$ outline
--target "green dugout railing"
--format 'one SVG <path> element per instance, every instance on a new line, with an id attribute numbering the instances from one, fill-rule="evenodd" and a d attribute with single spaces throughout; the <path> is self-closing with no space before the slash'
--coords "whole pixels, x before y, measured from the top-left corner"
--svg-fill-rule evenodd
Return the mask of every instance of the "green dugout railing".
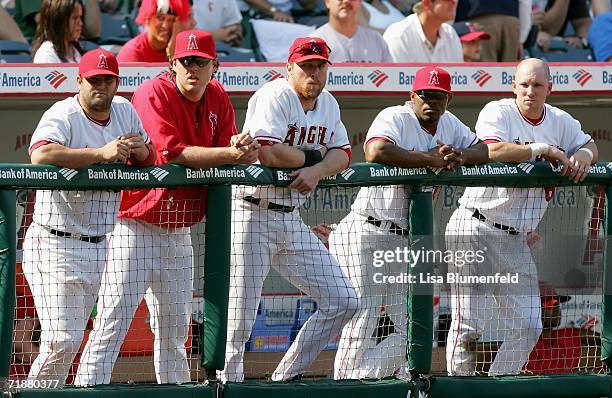
<path id="1" fill-rule="evenodd" d="M 216 249 L 205 251 L 204 294 L 205 325 L 201 341 L 202 363 L 213 379 L 214 370 L 223 368 L 226 339 L 227 309 L 229 288 L 230 232 L 230 184 L 287 186 L 290 182 L 289 170 L 271 169 L 258 165 L 221 167 L 205 169 L 191 169 L 176 165 L 135 168 L 122 165 L 101 165 L 75 170 L 50 166 L 37 166 L 18 164 L 0 164 L 0 381 L 6 391 L 12 351 L 13 317 L 15 293 L 15 255 L 16 251 L 15 204 L 15 189 L 112 189 L 193 186 L 209 186 L 207 226 L 205 245 Z M 587 397 L 612 396 L 612 376 L 589 374 L 545 376 L 461 377 L 429 376 L 432 354 L 433 290 L 417 291 L 411 286 L 408 303 L 408 358 L 412 381 L 397 380 L 287 383 L 253 383 L 229 384 L 223 389 L 226 397 L 252 397 L 268 394 L 267 398 L 293 396 L 311 397 L 368 396 L 377 395 L 405 397 L 409 389 L 413 396 L 423 390 L 431 397 Z M 419 187 L 436 185 L 536 187 L 573 185 L 559 170 L 544 162 L 526 163 L 517 165 L 496 163 L 463 167 L 451 172 L 422 167 L 405 169 L 374 164 L 354 164 L 339 174 L 321 181 L 321 185 L 342 186 L 409 185 L 414 187 L 409 210 L 411 234 L 427 237 L 433 234 L 432 195 Z M 607 200 L 606 212 L 606 241 L 602 298 L 602 360 L 609 369 L 612 361 L 612 295 L 609 288 L 612 283 L 612 245 L 608 240 L 612 234 L 611 201 Z M 599 163 L 591 167 L 588 178 L 579 185 L 605 185 L 608 198 L 612 195 L 612 163 Z M 179 385 L 172 390 L 157 390 L 152 386 L 148 391 L 169 396 L 211 396 L 220 391 L 194 389 Z M 90 389 L 66 389 L 52 394 L 95 395 L 122 395 L 115 385 Z M 19 390 L 21 396 L 40 395 L 43 391 Z M 136 387 L 131 386 L 124 394 L 134 394 Z M 418 264 L 409 272 L 420 272 Z M 138 386 L 139 393 L 148 389 Z"/>

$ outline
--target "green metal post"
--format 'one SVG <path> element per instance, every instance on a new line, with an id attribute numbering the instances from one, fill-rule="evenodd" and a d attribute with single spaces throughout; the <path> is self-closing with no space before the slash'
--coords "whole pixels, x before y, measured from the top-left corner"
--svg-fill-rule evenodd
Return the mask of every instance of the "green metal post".
<path id="1" fill-rule="evenodd" d="M 231 186 L 223 185 L 213 185 L 208 188 L 207 205 L 207 215 L 205 239 L 204 288 L 204 321 L 201 351 L 203 353 L 201 363 L 207 370 L 210 379 L 215 370 L 220 370 L 224 368 L 227 331 L 227 315 L 229 296 L 230 254 L 231 242 Z"/>
<path id="2" fill-rule="evenodd" d="M 408 297 L 408 345 L 407 350 L 409 369 L 412 374 L 426 374 L 430 372 L 432 355 L 433 317 L 433 284 L 412 283 L 410 287 Z M 431 192 L 425 192 L 415 189 L 411 196 L 409 211 L 409 215 L 411 246 L 416 250 L 423 248 L 427 250 L 433 248 L 433 205 Z M 418 282 L 419 274 L 425 274 L 432 271 L 427 264 L 420 263 L 409 269 L 409 274 L 416 276 Z"/>
<path id="3" fill-rule="evenodd" d="M 9 375 L 10 366 L 13 344 L 13 327 L 15 300 L 15 282 L 16 246 L 16 196 L 14 191 L 0 191 L 0 379 L 5 380 Z"/>
<path id="4" fill-rule="evenodd" d="M 610 240 L 612 236 L 612 186 L 606 186 L 605 238 L 603 288 L 602 293 L 602 321 L 601 344 L 601 358 L 608 366 L 609 371 L 612 363 L 612 284 L 612 243 Z"/>

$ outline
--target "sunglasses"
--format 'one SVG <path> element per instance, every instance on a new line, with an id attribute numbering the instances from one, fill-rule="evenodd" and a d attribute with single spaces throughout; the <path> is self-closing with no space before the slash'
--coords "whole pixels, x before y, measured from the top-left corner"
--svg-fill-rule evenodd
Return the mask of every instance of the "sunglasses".
<path id="1" fill-rule="evenodd" d="M 303 43 L 296 47 L 293 53 L 299 53 L 303 55 L 307 55 L 316 54 L 328 58 L 331 51 L 330 47 L 325 44 L 313 41 L 309 42 Z"/>
<path id="2" fill-rule="evenodd" d="M 189 57 L 178 58 L 179 62 L 186 68 L 194 65 L 194 64 L 201 68 L 207 66 L 211 61 L 211 59 L 201 57 L 193 56 L 187 56 Z"/>
<path id="3" fill-rule="evenodd" d="M 414 92 L 416 93 L 415 94 L 424 101 L 442 101 L 446 100 L 449 96 L 450 95 L 446 93 L 441 91 L 433 90 L 418 90 Z"/>

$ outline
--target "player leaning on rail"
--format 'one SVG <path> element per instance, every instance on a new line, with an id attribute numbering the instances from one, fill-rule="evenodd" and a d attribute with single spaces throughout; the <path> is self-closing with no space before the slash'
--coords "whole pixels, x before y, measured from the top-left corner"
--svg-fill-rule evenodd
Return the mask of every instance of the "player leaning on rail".
<path id="1" fill-rule="evenodd" d="M 32 224 L 28 229 L 24 243 L 24 273 L 31 288 L 41 326 L 41 339 L 40 352 L 29 372 L 29 380 L 47 383 L 35 385 L 42 387 L 60 387 L 64 384 L 74 358 L 80 347 L 86 325 L 96 300 L 107 253 L 106 234 L 112 231 L 119 202 L 119 194 L 108 191 L 53 191 L 43 190 L 37 192 Z M 62 167 L 79 168 L 94 164 L 116 162 L 150 166 L 155 160 L 155 151 L 132 105 L 125 99 L 115 95 L 119 85 L 119 69 L 115 56 L 108 51 L 97 49 L 85 54 L 80 62 L 77 80 L 79 91 L 77 95 L 56 103 L 42 117 L 33 135 L 30 147 L 32 164 L 51 164 Z"/>
<path id="2" fill-rule="evenodd" d="M 449 264 L 449 271 L 465 275 L 488 275 L 511 272 L 519 275 L 519 284 L 487 285 L 451 284 L 452 323 L 449 331 L 446 352 L 448 372 L 453 375 L 470 375 L 475 373 L 474 353 L 471 348 L 482 333 L 486 308 L 483 297 L 493 297 L 500 312 L 500 330 L 506 330 L 505 337 L 489 370 L 490 375 L 515 374 L 521 371 L 542 330 L 540 298 L 537 271 L 527 243 L 536 229 L 548 205 L 547 188 L 533 188 L 473 187 L 467 188 L 449 222 L 446 231 L 447 248 L 453 250 L 484 250 L 484 261 L 480 263 Z M 492 161 L 517 163 L 537 159 L 543 159 L 563 165 L 562 173 L 575 182 L 583 181 L 589 168 L 598 158 L 597 147 L 589 135 L 583 132 L 580 123 L 562 110 L 544 103 L 551 91 L 550 70 L 546 63 L 537 59 L 527 59 L 518 64 L 512 86 L 515 97 L 491 102 L 481 110 L 476 126 L 476 134 L 489 146 L 489 155 Z"/>
<path id="3" fill-rule="evenodd" d="M 408 210 L 410 191 L 406 186 L 362 187 L 348 216 L 343 219 L 330 237 L 330 250 L 338 259 L 343 270 L 350 278 L 360 297 L 360 310 L 343 329 L 334 365 L 334 377 L 338 379 L 379 378 L 392 375 L 405 363 L 406 343 L 406 301 L 408 284 L 375 283 L 373 272 L 381 272 L 386 275 L 400 273 L 402 269 L 391 269 L 391 263 L 377 269 L 368 261 L 372 256 L 373 252 L 383 247 L 405 247 L 408 243 Z M 446 109 L 452 96 L 449 72 L 436 67 L 426 67 L 417 71 L 409 101 L 405 104 L 385 109 L 376 117 L 367 134 L 364 148 L 367 161 L 402 167 L 417 167 L 428 166 L 452 170 L 464 164 L 485 163 L 488 158 L 486 145 L 480 141 L 472 131 Z M 390 333 L 382 335 L 376 331 L 384 330 L 383 324 Z"/>

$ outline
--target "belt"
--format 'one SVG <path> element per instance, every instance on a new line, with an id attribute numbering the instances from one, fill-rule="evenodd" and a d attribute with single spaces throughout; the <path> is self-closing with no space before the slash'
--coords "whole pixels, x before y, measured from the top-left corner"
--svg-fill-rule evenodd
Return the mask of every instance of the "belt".
<path id="1" fill-rule="evenodd" d="M 105 240 L 107 236 L 86 236 L 78 234 L 51 229 L 47 229 L 50 233 L 60 237 L 64 237 L 78 239 L 85 242 L 92 243 L 99 243 Z"/>
<path id="2" fill-rule="evenodd" d="M 269 210 L 285 213 L 290 213 L 295 210 L 295 206 L 287 206 L 274 203 L 263 199 L 257 198 L 250 196 L 245 196 L 243 200 Z"/>
<path id="3" fill-rule="evenodd" d="M 501 230 L 506 232 L 511 235 L 517 235 L 520 233 L 513 227 L 497 223 L 492 223 L 493 227 L 494 227 Z M 478 211 L 480 210 L 474 210 L 472 217 L 484 222 L 488 219 Z"/>
<path id="4" fill-rule="evenodd" d="M 382 221 L 370 216 L 367 217 L 367 222 L 380 228 L 382 227 L 392 233 L 402 236 L 406 236 L 409 234 L 409 230 L 398 225 L 390 221 Z"/>

